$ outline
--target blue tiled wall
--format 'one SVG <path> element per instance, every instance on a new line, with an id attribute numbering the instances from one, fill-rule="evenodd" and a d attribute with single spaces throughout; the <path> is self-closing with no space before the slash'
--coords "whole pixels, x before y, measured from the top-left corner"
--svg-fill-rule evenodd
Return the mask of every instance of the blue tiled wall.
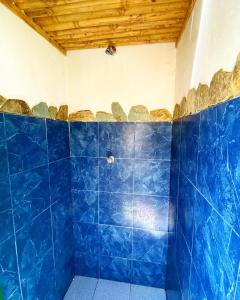
<path id="1" fill-rule="evenodd" d="M 168 252 L 168 262 L 167 285 L 169 291 L 169 299 L 179 299 L 190 300 L 236 300 L 240 299 L 240 270 L 239 266 L 240 260 L 240 139 L 240 97 L 233 100 L 205 110 L 195 115 L 183 118 L 173 124 L 172 164 L 171 169 L 171 199 L 170 204 L 171 210 L 170 224 L 173 223 L 174 233 Z"/>
<path id="2" fill-rule="evenodd" d="M 70 127 L 70 135 L 72 174 L 72 188 L 75 252 L 75 270 L 77 274 L 83 275 L 165 288 L 167 256 L 168 237 L 172 235 L 169 231 L 168 224 L 169 202 L 170 161 L 171 149 L 171 123 L 89 123 L 71 122 Z M 105 157 L 109 154 L 115 155 L 115 164 L 108 164 Z"/>
<path id="3" fill-rule="evenodd" d="M 71 182 L 68 124 L 64 122 L 47 120 L 21 116 L 0 114 L 0 230 L 0 284 L 3 289 L 4 299 L 62 299 L 74 274 L 72 259 L 73 248 L 72 231 L 72 218 L 70 186 Z"/>

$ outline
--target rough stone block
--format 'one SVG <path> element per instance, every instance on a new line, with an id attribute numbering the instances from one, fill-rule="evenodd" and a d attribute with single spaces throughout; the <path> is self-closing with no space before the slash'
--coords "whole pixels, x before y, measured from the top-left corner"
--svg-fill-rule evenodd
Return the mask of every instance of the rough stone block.
<path id="1" fill-rule="evenodd" d="M 132 106 L 129 112 L 128 117 L 128 121 L 134 122 L 137 121 L 148 121 L 150 120 L 150 116 L 147 108 L 143 105 L 135 105 L 137 106 Z"/>

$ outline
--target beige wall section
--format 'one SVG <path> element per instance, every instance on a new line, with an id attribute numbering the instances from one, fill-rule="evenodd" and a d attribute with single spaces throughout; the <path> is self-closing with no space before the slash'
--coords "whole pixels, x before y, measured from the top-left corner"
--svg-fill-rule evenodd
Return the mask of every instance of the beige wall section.
<path id="1" fill-rule="evenodd" d="M 65 57 L 31 28 L 1 4 L 0 5 L 0 94 L 8 98 L 15 98 L 27 100 L 28 104 L 33 105 L 43 100 L 49 104 L 53 104 L 57 105 L 66 103 L 65 80 Z"/>
<path id="2" fill-rule="evenodd" d="M 176 75 L 175 92 L 175 96 L 176 102 L 180 102 L 182 97 L 186 95 L 192 84 L 192 76 L 194 68 L 194 64 L 197 48 L 198 39 L 199 35 L 199 28 L 201 20 L 202 5 L 204 0 L 198 0 L 196 3 L 188 22 L 178 46 L 176 53 Z"/>
<path id="3" fill-rule="evenodd" d="M 176 50 L 174 44 L 156 44 L 154 45 L 149 45 L 122 47 L 117 47 L 117 56 L 109 56 L 105 54 L 105 49 L 99 49 L 75 51 L 68 52 L 67 63 L 67 90 L 69 101 L 70 111 L 75 111 L 81 109 L 90 109 L 95 112 L 98 110 L 111 111 L 111 103 L 114 101 L 119 101 L 127 113 L 132 105 L 141 104 L 146 105 L 149 109 L 153 109 L 165 107 L 172 111 L 174 104 Z"/>
<path id="4" fill-rule="evenodd" d="M 198 86 L 199 82 L 209 84 L 215 72 L 222 68 L 227 71 L 231 71 L 235 63 L 237 55 L 240 50 L 240 40 L 239 36 L 240 20 L 239 16 L 240 6 L 240 1 L 232 0 L 197 0 L 195 8 L 186 28 L 181 41 L 177 49 L 176 80 L 176 91 L 175 96 L 176 102 L 180 102 L 183 96 L 186 95 L 189 89 Z"/>
<path id="5" fill-rule="evenodd" d="M 201 25 L 201 30 L 199 38 L 199 48 L 196 57 L 195 70 L 193 77 L 192 84 L 197 85 L 200 81 L 209 84 L 214 73 L 222 68 L 227 71 L 231 71 L 235 64 L 237 56 L 240 51 L 240 19 L 239 15 L 240 9 L 240 0 L 204 0 L 204 4 Z"/>

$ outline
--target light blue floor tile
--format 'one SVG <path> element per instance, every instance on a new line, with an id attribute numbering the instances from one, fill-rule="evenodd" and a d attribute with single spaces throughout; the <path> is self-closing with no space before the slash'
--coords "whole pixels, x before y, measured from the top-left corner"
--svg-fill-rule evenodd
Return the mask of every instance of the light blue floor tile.
<path id="1" fill-rule="evenodd" d="M 96 300 L 129 300 L 130 292 L 130 284 L 100 279 L 97 286 L 95 294 L 93 299 Z"/>
<path id="2" fill-rule="evenodd" d="M 98 281 L 98 279 L 86 277 L 79 276 L 75 276 L 69 288 L 69 289 L 64 298 L 64 300 L 92 300 Z"/>
<path id="3" fill-rule="evenodd" d="M 157 288 L 148 287 L 136 285 L 131 285 L 130 300 L 166 300 L 166 297 L 165 290 Z"/>

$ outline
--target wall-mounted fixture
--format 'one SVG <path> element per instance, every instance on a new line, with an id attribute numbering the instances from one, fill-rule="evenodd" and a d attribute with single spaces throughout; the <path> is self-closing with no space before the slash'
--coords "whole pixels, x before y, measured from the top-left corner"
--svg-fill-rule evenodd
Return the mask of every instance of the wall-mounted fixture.
<path id="1" fill-rule="evenodd" d="M 108 150 L 106 157 L 106 161 L 107 159 L 108 164 L 113 164 L 115 160 L 115 158 L 110 150 L 109 152 Z"/>
<path id="2" fill-rule="evenodd" d="M 105 51 L 105 52 L 107 55 L 111 55 L 112 56 L 116 54 L 116 47 L 113 45 L 109 45 Z"/>

